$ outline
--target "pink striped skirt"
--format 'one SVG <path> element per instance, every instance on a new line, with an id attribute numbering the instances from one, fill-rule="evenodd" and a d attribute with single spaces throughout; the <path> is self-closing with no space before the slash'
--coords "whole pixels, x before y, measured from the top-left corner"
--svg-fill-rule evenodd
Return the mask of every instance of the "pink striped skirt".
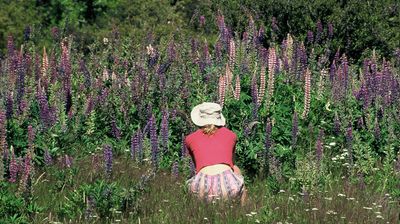
<path id="1" fill-rule="evenodd" d="M 240 198 L 243 192 L 244 182 L 243 176 L 236 174 L 230 169 L 218 174 L 212 175 L 208 175 L 200 172 L 191 178 L 186 182 L 188 186 L 190 192 L 196 195 L 200 198 L 209 201 L 216 199 L 231 199 Z"/>

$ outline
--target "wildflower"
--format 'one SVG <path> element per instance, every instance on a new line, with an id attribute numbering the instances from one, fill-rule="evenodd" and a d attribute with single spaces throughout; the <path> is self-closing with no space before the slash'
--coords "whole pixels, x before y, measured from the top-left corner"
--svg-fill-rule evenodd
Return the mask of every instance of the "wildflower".
<path id="1" fill-rule="evenodd" d="M 24 193 L 28 188 L 28 182 L 31 175 L 32 161 L 31 154 L 28 152 L 25 156 L 23 171 L 20 181 L 19 189 L 19 193 Z"/>
<path id="2" fill-rule="evenodd" d="M 112 168 L 112 161 L 113 157 L 112 153 L 112 149 L 110 145 L 104 145 L 103 148 L 103 158 L 105 162 L 105 168 L 106 176 L 109 178 L 111 176 Z"/>
<path id="3" fill-rule="evenodd" d="M 199 23 L 200 27 L 204 27 L 205 25 L 205 16 L 203 15 L 202 14 L 199 18 Z"/>
<path id="4" fill-rule="evenodd" d="M 275 68 L 277 63 L 275 48 L 270 47 L 268 51 L 269 52 L 268 57 L 268 84 L 267 88 L 268 90 L 267 101 L 266 105 L 269 106 L 269 104 L 273 95 L 274 89 L 275 72 Z"/>
<path id="5" fill-rule="evenodd" d="M 16 160 L 14 152 L 13 147 L 11 147 L 11 159 L 9 165 L 9 174 L 10 176 L 9 181 L 12 183 L 16 182 L 17 175 L 18 171 L 18 167 L 19 168 Z"/>
<path id="6" fill-rule="evenodd" d="M 331 201 L 332 199 L 332 197 L 326 197 L 323 199 Z"/>
<path id="7" fill-rule="evenodd" d="M 221 75 L 219 78 L 219 83 L 218 87 L 219 95 L 219 104 L 220 104 L 222 108 L 224 104 L 225 94 L 226 84 L 226 80 L 225 76 Z"/>
<path id="8" fill-rule="evenodd" d="M 321 39 L 323 31 L 322 23 L 320 19 L 317 21 L 316 27 L 317 25 L 317 31 L 316 40 L 314 40 L 318 43 Z"/>
<path id="9" fill-rule="evenodd" d="M 153 165 L 156 169 L 158 166 L 158 156 L 159 151 L 158 146 L 158 142 L 157 129 L 156 122 L 154 116 L 155 115 L 151 115 L 149 122 L 150 139 L 151 143 L 151 156 Z"/>
<path id="10" fill-rule="evenodd" d="M 335 146 L 336 144 L 336 142 L 332 142 L 328 144 L 331 146 Z"/>
<path id="11" fill-rule="evenodd" d="M 370 210 L 374 209 L 371 207 L 363 207 L 363 209 Z"/>
<path id="12" fill-rule="evenodd" d="M 346 195 L 341 193 L 340 193 L 336 196 L 342 197 L 346 197 Z"/>
<path id="13" fill-rule="evenodd" d="M 233 39 L 230 39 L 229 46 L 229 67 L 231 71 L 233 71 L 235 63 L 236 51 L 235 43 Z"/>
<path id="14" fill-rule="evenodd" d="M 380 215 L 377 215 L 376 218 L 383 219 L 384 219 L 384 217 Z"/>
<path id="15" fill-rule="evenodd" d="M 236 75 L 235 87 L 234 94 L 234 98 L 237 100 L 239 100 L 240 96 L 241 89 L 240 76 L 238 75 Z"/>
<path id="16" fill-rule="evenodd" d="M 161 136 L 163 148 L 164 149 L 163 152 L 165 153 L 168 149 L 168 125 L 169 115 L 168 110 L 163 110 L 162 114 L 161 129 Z"/>
<path id="17" fill-rule="evenodd" d="M 316 208 L 313 208 L 310 210 L 314 211 L 318 211 L 320 209 Z"/>
<path id="18" fill-rule="evenodd" d="M 310 93 L 311 83 L 311 73 L 309 69 L 307 69 L 305 73 L 305 87 L 304 104 L 304 108 L 303 112 L 302 117 L 304 120 L 306 118 L 309 112 L 310 108 L 310 101 L 311 97 Z"/>
<path id="19" fill-rule="evenodd" d="M 330 40 L 333 36 L 334 28 L 333 29 L 333 24 L 332 23 L 328 23 L 328 37 Z"/>
<path id="20" fill-rule="evenodd" d="M 113 119 L 112 122 L 112 133 L 115 138 L 119 140 L 121 139 L 121 132 L 119 128 L 117 127 L 115 119 Z"/>

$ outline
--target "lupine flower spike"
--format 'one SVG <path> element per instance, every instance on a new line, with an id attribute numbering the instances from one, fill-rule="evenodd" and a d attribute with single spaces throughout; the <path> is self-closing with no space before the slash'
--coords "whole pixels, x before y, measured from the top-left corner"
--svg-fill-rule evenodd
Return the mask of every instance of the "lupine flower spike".
<path id="1" fill-rule="evenodd" d="M 306 118 L 309 112 L 310 108 L 310 101 L 311 97 L 310 93 L 311 83 L 311 73 L 308 67 L 305 73 L 305 86 L 304 103 L 304 108 L 303 112 L 302 117 L 304 120 Z"/>

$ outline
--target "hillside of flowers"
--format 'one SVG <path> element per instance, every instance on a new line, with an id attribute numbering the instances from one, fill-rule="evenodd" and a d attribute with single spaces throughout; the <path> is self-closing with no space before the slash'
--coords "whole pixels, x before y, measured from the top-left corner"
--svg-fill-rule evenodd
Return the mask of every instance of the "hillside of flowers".
<path id="1" fill-rule="evenodd" d="M 12 35 L 7 37 L 7 52 L 0 65 L 0 223 L 279 223 L 329 223 L 341 221 L 348 223 L 398 223 L 400 207 L 400 49 L 393 49 L 393 57 L 385 58 L 375 51 L 367 52 L 361 63 L 356 62 L 340 49 L 331 48 L 336 34 L 334 24 L 318 21 L 315 29 L 307 32 L 304 38 L 287 33 L 283 41 L 277 41 L 276 34 L 280 24 L 273 23 L 268 29 L 258 25 L 250 16 L 244 32 L 233 31 L 220 14 L 215 22 L 218 28 L 217 38 L 208 40 L 194 35 L 190 37 L 170 37 L 168 41 L 161 41 L 151 33 L 139 41 L 126 37 L 116 29 L 102 40 L 89 46 L 87 52 L 80 50 L 73 34 L 65 35 L 55 27 L 49 35 L 52 43 L 42 48 L 28 38 L 22 43 L 17 43 Z M 196 105 L 206 101 L 222 104 L 227 126 L 238 135 L 235 162 L 243 171 L 250 198 L 247 205 L 203 204 L 192 207 L 187 205 L 198 203 L 187 194 L 184 184 L 194 173 L 194 165 L 183 143 L 184 137 L 196 129 L 190 119 L 190 111 Z M 200 28 L 204 18 L 198 21 Z"/>

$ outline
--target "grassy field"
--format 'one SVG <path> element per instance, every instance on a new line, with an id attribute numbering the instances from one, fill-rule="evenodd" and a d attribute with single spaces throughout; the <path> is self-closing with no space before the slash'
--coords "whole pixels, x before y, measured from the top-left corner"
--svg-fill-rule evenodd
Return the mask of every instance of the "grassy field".
<path id="1" fill-rule="evenodd" d="M 54 174 L 54 167 L 44 170 L 36 171 L 39 177 L 33 185 L 33 194 L 37 199 L 37 203 L 44 210 L 34 216 L 34 223 L 374 223 L 398 223 L 400 211 L 399 201 L 384 193 L 375 191 L 375 186 L 366 186 L 361 183 L 353 182 L 343 179 L 327 184 L 325 189 L 306 193 L 302 192 L 292 192 L 287 189 L 281 189 L 277 192 L 270 191 L 265 181 L 257 179 L 246 183 L 249 193 L 249 197 L 245 205 L 241 206 L 238 202 L 225 202 L 205 203 L 189 195 L 185 187 L 185 179 L 182 172 L 177 178 L 168 171 L 159 171 L 154 175 L 150 175 L 144 186 L 143 191 L 137 195 L 137 201 L 123 212 L 112 208 L 112 218 L 100 219 L 98 212 L 99 208 L 94 207 L 90 215 L 85 217 L 84 212 L 75 219 L 63 218 L 58 218 L 66 208 L 65 204 L 73 204 L 70 192 L 74 192 L 83 184 L 95 183 L 96 179 L 103 175 L 103 164 L 97 167 L 93 164 L 93 157 L 77 159 L 69 170 L 79 166 L 81 169 L 66 174 L 65 179 L 72 178 L 72 182 L 64 181 L 61 186 Z M 112 177 L 108 181 L 126 188 L 134 186 L 144 176 L 152 172 L 149 166 L 137 164 L 124 156 L 120 156 L 114 160 Z M 86 203 L 88 195 L 83 195 L 79 198 Z"/>

